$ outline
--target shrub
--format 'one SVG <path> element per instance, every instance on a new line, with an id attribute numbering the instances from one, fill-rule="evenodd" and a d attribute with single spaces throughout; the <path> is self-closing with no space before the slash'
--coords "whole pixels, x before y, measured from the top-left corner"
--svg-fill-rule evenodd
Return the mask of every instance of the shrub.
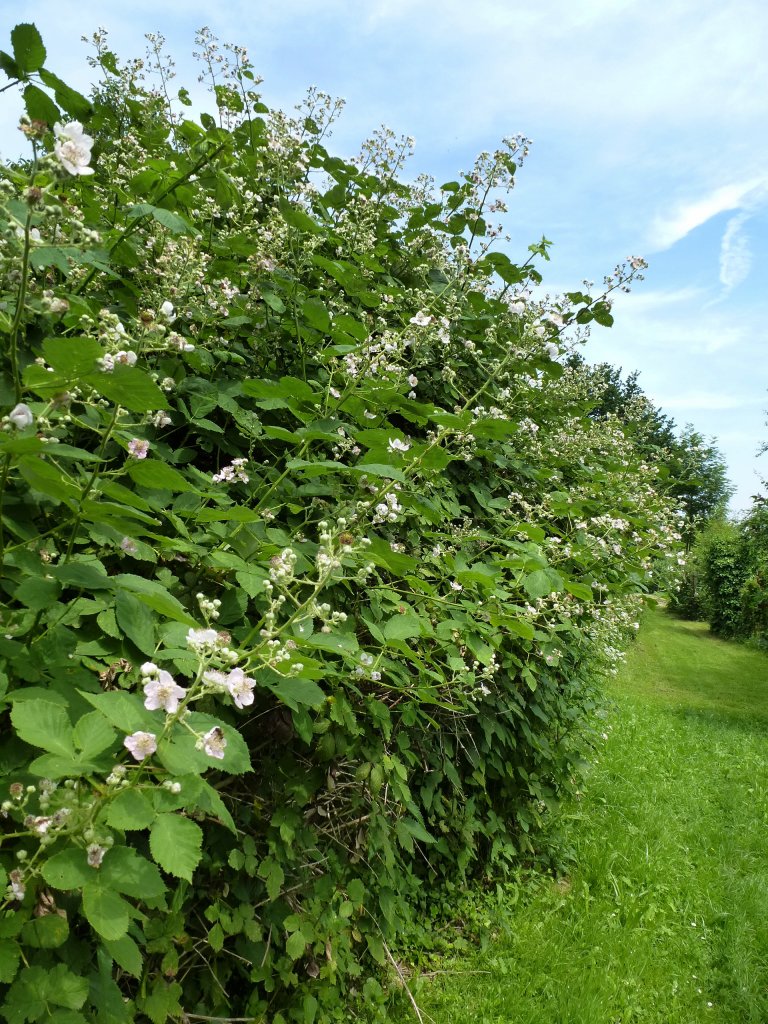
<path id="1" fill-rule="evenodd" d="M 218 113 L 188 120 L 166 96 L 142 85 L 139 64 L 121 64 L 99 34 L 95 62 L 105 77 L 89 102 L 51 73 L 36 29 L 22 25 L 0 67 L 23 86 L 31 159 L 3 169 L 0 328 L 5 332 L 0 449 L 2 585 L 2 781 L 0 980 L 6 1021 L 167 1021 L 228 1016 L 299 1022 L 347 1020 L 352 998 L 380 1001 L 389 948 L 442 883 L 503 870 L 533 848 L 535 829 L 576 781 L 589 746 L 602 671 L 612 669 L 647 588 L 663 586 L 677 560 L 669 506 L 653 491 L 654 466 L 640 461 L 617 420 L 593 421 L 580 375 L 557 362 L 569 323 L 611 322 L 608 297 L 574 293 L 554 304 L 530 298 L 545 241 L 519 266 L 495 249 L 493 221 L 528 146 L 515 138 L 453 182 L 406 184 L 397 178 L 407 144 L 381 133 L 354 162 L 329 155 L 322 141 L 337 107 L 315 91 L 296 119 L 264 107 L 244 50 L 229 47 L 221 64 L 211 36 L 201 37 Z M 608 283 L 623 287 L 641 268 L 636 260 Z"/>

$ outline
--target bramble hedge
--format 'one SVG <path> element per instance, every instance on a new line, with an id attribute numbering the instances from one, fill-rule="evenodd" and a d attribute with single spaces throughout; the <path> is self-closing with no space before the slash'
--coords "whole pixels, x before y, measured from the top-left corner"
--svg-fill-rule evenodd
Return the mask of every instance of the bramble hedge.
<path id="1" fill-rule="evenodd" d="M 3 337 L 0 451 L 0 549 L 2 553 L 0 905 L 0 1013 L 9 1024 L 241 1019 L 302 1022 L 347 1020 L 356 1000 L 376 1019 L 398 936 L 415 934 L 437 892 L 459 888 L 470 875 L 502 872 L 532 849 L 537 828 L 577 780 L 596 729 L 600 674 L 612 667 L 634 625 L 641 593 L 664 586 L 677 562 L 671 507 L 654 491 L 655 466 L 643 461 L 615 418 L 590 419 L 588 377 L 559 361 L 570 325 L 611 324 L 609 292 L 636 277 L 641 260 L 618 270 L 600 296 L 575 291 L 558 301 L 533 299 L 544 240 L 518 266 L 497 248 L 495 222 L 528 144 L 513 138 L 450 183 L 404 182 L 400 171 L 410 143 L 379 132 L 355 161 L 331 156 L 323 142 L 338 107 L 316 90 L 294 117 L 266 109 L 245 50 L 198 39 L 217 111 L 191 119 L 189 93 L 171 94 L 171 77 L 152 36 L 154 89 L 140 62 L 120 63 L 102 34 L 94 38 L 100 83 L 87 100 L 45 68 L 46 50 L 34 26 L 18 25 L 0 67 L 23 95 L 29 158 L 4 166 L 0 186 L 0 329 Z"/>

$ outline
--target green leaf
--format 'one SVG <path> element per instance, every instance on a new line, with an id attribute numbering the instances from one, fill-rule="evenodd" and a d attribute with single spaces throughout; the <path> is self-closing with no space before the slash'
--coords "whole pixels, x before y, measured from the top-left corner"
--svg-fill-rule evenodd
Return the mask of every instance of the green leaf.
<path id="1" fill-rule="evenodd" d="M 104 940 L 104 946 L 111 957 L 121 968 L 137 978 L 141 978 L 143 963 L 143 957 L 137 944 L 130 936 L 126 935 L 114 940 Z"/>
<path id="2" fill-rule="evenodd" d="M 45 339 L 42 347 L 44 358 L 54 369 L 64 377 L 71 379 L 79 378 L 81 375 L 93 372 L 97 361 L 104 353 L 102 345 L 96 340 L 89 338 L 79 338 L 57 337 Z"/>
<path id="3" fill-rule="evenodd" d="M 108 724 L 103 716 L 98 711 L 93 711 L 80 718 L 74 727 L 73 738 L 76 746 L 81 752 L 83 758 L 93 758 L 111 746 L 116 739 L 117 734 Z"/>
<path id="4" fill-rule="evenodd" d="M 145 900 L 159 899 L 166 891 L 166 887 L 156 866 L 150 861 L 136 852 L 132 847 L 114 846 L 106 855 L 99 870 L 104 885 L 129 897 Z"/>
<path id="5" fill-rule="evenodd" d="M 302 306 L 302 314 L 305 320 L 314 328 L 322 333 L 327 333 L 330 327 L 330 319 L 328 311 L 322 300 L 315 298 L 310 298 L 305 301 Z"/>
<path id="6" fill-rule="evenodd" d="M 0 983 L 8 984 L 12 981 L 17 972 L 20 958 L 20 950 L 17 943 L 11 939 L 0 938 Z"/>
<path id="7" fill-rule="evenodd" d="M 195 800 L 196 807 L 215 817 L 234 834 L 237 834 L 237 827 L 228 809 L 216 789 L 202 779 L 198 779 L 200 788 Z"/>
<path id="8" fill-rule="evenodd" d="M 564 585 L 566 591 L 580 600 L 591 602 L 594 600 L 594 594 L 591 586 L 586 584 L 565 580 Z"/>
<path id="9" fill-rule="evenodd" d="M 174 730 L 171 740 L 164 740 L 159 745 L 157 758 L 173 775 L 182 776 L 191 772 L 202 773 L 212 768 L 232 774 L 242 774 L 251 771 L 249 748 L 238 729 L 224 723 L 212 716 L 196 712 L 190 712 L 185 719 L 186 723 L 199 734 L 204 734 L 214 727 L 218 727 L 223 731 L 226 743 L 223 759 L 217 760 L 210 757 L 202 750 L 197 750 L 195 737 L 186 730 L 180 727 Z"/>
<path id="10" fill-rule="evenodd" d="M 417 616 L 410 614 L 396 614 L 385 623 L 383 627 L 383 634 L 387 640 L 403 640 L 414 637 L 421 636 L 423 631 L 421 623 Z"/>
<path id="11" fill-rule="evenodd" d="M 81 120 L 88 117 L 93 111 L 92 105 L 88 99 L 65 83 L 61 78 L 42 67 L 39 72 L 39 77 L 45 85 L 54 90 L 56 101 L 62 109 L 76 119 Z"/>
<path id="12" fill-rule="evenodd" d="M 25 108 L 30 119 L 41 121 L 51 126 L 59 120 L 60 112 L 48 95 L 36 85 L 29 83 L 24 90 L 24 98 Z"/>
<path id="13" fill-rule="evenodd" d="M 135 483 L 149 488 L 170 490 L 176 492 L 186 492 L 194 490 L 189 480 L 182 475 L 179 471 L 168 465 L 157 460 L 142 460 L 140 461 L 131 461 L 126 464 L 127 471 Z"/>
<path id="14" fill-rule="evenodd" d="M 155 1024 L 165 1024 L 171 1018 L 178 1019 L 183 1012 L 179 1001 L 182 995 L 182 986 L 176 982 L 168 983 L 162 979 L 158 979 L 150 995 L 140 1001 L 140 1007 L 143 1013 Z"/>
<path id="15" fill-rule="evenodd" d="M 34 759 L 29 766 L 30 772 L 42 778 L 59 779 L 69 777 L 78 777 L 89 774 L 97 767 L 89 760 L 74 756 L 66 757 L 55 754 L 45 754 Z"/>
<path id="16" fill-rule="evenodd" d="M 561 576 L 555 571 L 551 569 L 545 569 L 543 570 L 537 570 L 527 575 L 523 581 L 524 588 L 531 598 L 537 598 L 546 596 L 553 592 L 557 592 L 563 590 L 563 581 Z"/>
<path id="17" fill-rule="evenodd" d="M 197 621 L 189 615 L 178 600 L 159 582 L 130 574 L 121 574 L 112 578 L 115 586 L 136 594 L 149 607 L 170 619 L 194 627 L 198 626 Z"/>
<path id="18" fill-rule="evenodd" d="M 112 586 L 112 578 L 109 577 L 103 564 L 93 557 L 87 561 L 74 561 L 51 567 L 49 572 L 64 584 L 90 592 L 100 590 L 109 590 Z"/>
<path id="19" fill-rule="evenodd" d="M 85 885 L 82 891 L 83 911 L 84 915 L 95 931 L 105 939 L 113 940 L 118 939 L 125 935 L 128 929 L 130 905 L 120 896 L 115 892 L 105 887 L 99 882 L 93 882 Z"/>
<path id="20" fill-rule="evenodd" d="M 81 849 L 69 848 L 51 857 L 43 863 L 41 871 L 43 877 L 48 884 L 54 888 L 63 890 L 78 889 L 91 880 L 94 869 L 88 866 L 85 852 Z"/>
<path id="21" fill-rule="evenodd" d="M 148 828 L 154 819 L 155 811 L 151 802 L 145 794 L 133 788 L 128 788 L 119 792 L 109 805 L 106 815 L 107 824 L 115 828 L 127 831 Z"/>
<path id="22" fill-rule="evenodd" d="M 31 577 L 22 581 L 15 591 L 14 598 L 32 610 L 42 610 L 50 608 L 57 600 L 61 592 L 61 585 L 55 580 L 50 580 L 39 577 Z"/>
<path id="23" fill-rule="evenodd" d="M 135 367 L 117 364 L 112 372 L 93 373 L 84 378 L 84 382 L 92 387 L 103 396 L 133 412 L 146 412 L 168 409 L 168 402 L 164 393 L 147 374 Z"/>
<path id="24" fill-rule="evenodd" d="M 11 32 L 11 39 L 14 57 L 17 65 L 25 74 L 37 71 L 43 66 L 46 58 L 46 50 L 39 32 L 34 24 L 23 23 L 15 26 Z"/>
<path id="25" fill-rule="evenodd" d="M 257 872 L 258 876 L 265 881 L 267 892 L 269 899 L 274 902 L 279 896 L 285 880 L 284 872 L 278 861 L 271 857 L 266 857 L 260 864 Z"/>
<path id="26" fill-rule="evenodd" d="M 52 753 L 70 757 L 74 757 L 73 731 L 66 711 L 59 705 L 45 701 L 16 702 L 10 715 L 19 738 L 30 744 Z"/>
<path id="27" fill-rule="evenodd" d="M 124 590 L 119 590 L 115 597 L 115 612 L 118 626 L 142 653 L 149 656 L 154 653 L 156 645 L 154 617 L 147 605 L 134 595 Z"/>
<path id="28" fill-rule="evenodd" d="M 47 1009 L 46 1000 L 49 989 L 48 973 L 41 967 L 36 966 L 24 968 L 8 992 L 2 1010 L 4 1016 L 8 1024 L 23 1024 L 27 1021 L 36 1021 L 42 1018 Z"/>
<path id="29" fill-rule="evenodd" d="M 155 861 L 168 873 L 191 882 L 193 873 L 202 856 L 201 850 L 203 835 L 199 825 L 189 819 L 170 813 L 163 813 L 158 815 L 150 831 L 150 850 Z"/>
<path id="30" fill-rule="evenodd" d="M 325 702 L 326 696 L 320 687 L 312 680 L 299 677 L 286 677 L 268 688 L 286 705 L 295 710 L 300 706 L 320 707 Z"/>
<path id="31" fill-rule="evenodd" d="M 22 71 L 12 57 L 4 51 L 0 51 L 0 67 L 9 79 L 13 80 L 17 80 L 23 77 Z"/>
<path id="32" fill-rule="evenodd" d="M 289 937 L 286 943 L 286 952 L 294 961 L 304 955 L 307 943 L 301 931 L 295 931 Z"/>
<path id="33" fill-rule="evenodd" d="M 142 202 L 130 208 L 127 215 L 129 219 L 136 219 L 148 216 L 166 228 L 173 234 L 193 234 L 192 228 L 183 218 L 168 210 Z"/>
<path id="34" fill-rule="evenodd" d="M 158 717 L 144 708 L 142 699 L 140 695 L 116 690 L 102 693 L 92 693 L 85 691 L 78 691 L 82 697 L 94 707 L 114 726 L 121 732 L 130 733 L 137 731 L 156 731 L 158 727 Z"/>
<path id="35" fill-rule="evenodd" d="M 34 918 L 25 924 L 21 932 L 21 939 L 26 945 L 36 948 L 57 948 L 65 942 L 69 935 L 69 926 L 67 920 L 56 913 L 50 913 L 42 917 Z"/>

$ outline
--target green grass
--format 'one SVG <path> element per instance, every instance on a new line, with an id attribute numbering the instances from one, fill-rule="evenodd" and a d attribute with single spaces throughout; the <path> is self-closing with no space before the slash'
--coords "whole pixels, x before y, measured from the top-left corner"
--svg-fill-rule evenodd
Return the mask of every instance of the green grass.
<path id="1" fill-rule="evenodd" d="M 567 815 L 566 833 L 576 858 L 570 877 L 556 881 L 540 877 L 510 891 L 511 906 L 500 911 L 489 947 L 459 961 L 441 964 L 441 973 L 409 982 L 425 1021 L 458 1024 L 754 1024 L 768 1022 L 768 658 L 762 654 L 712 638 L 705 627 L 656 613 L 648 615 L 625 667 L 610 691 L 616 705 L 601 759 L 591 774 L 583 800 Z M 390 1018 L 402 1022 L 417 1019 L 405 1003 Z"/>

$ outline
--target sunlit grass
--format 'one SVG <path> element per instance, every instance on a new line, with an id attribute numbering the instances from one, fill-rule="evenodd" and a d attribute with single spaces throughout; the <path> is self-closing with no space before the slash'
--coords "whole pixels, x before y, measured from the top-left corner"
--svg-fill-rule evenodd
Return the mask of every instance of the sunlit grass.
<path id="1" fill-rule="evenodd" d="M 424 1018 L 447 1024 L 692 1024 L 764 1024 L 768 1015 L 768 657 L 710 637 L 705 627 L 657 613 L 649 615 L 611 694 L 616 704 L 603 754 L 590 779 L 585 797 L 568 816 L 567 835 L 576 857 L 569 878 L 526 883 L 515 905 L 498 916 L 497 937 L 486 951 L 442 966 L 444 973 L 410 983 Z M 416 1020 L 412 1008 L 393 1010 L 392 1021 Z"/>

